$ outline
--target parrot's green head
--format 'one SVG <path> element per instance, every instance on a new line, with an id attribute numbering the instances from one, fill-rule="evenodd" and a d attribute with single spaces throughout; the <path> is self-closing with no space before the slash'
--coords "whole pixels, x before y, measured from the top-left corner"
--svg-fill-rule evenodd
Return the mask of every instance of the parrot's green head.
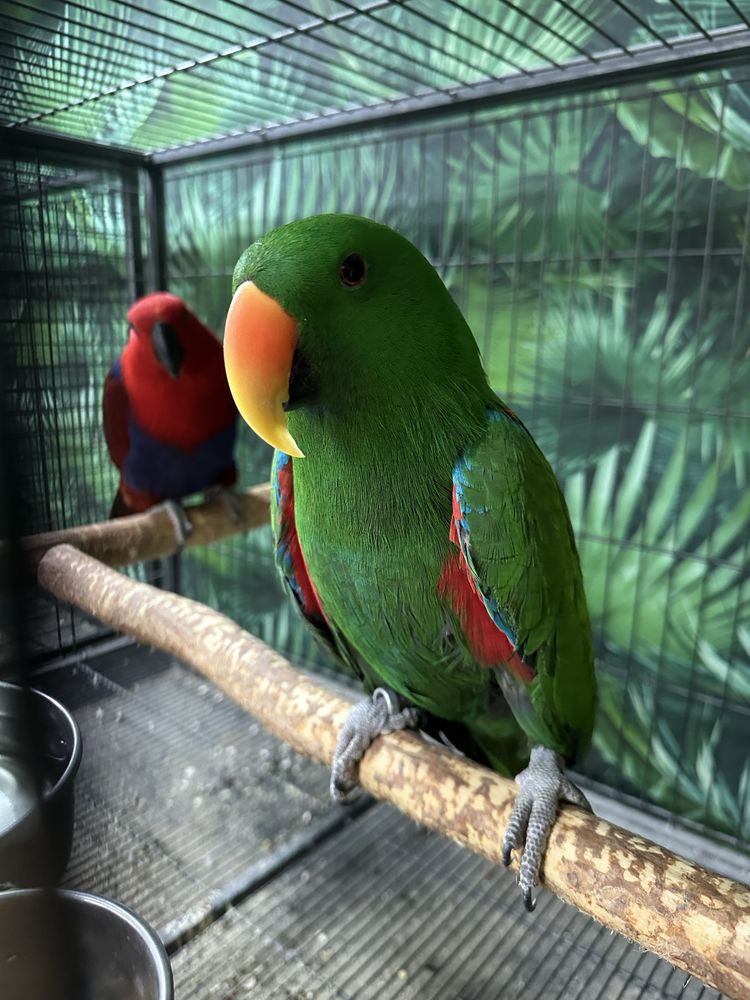
<path id="1" fill-rule="evenodd" d="M 458 309 L 434 268 L 407 239 L 385 226 L 358 216 L 330 214 L 310 217 L 278 228 L 251 245 L 241 256 L 234 271 L 233 298 L 226 321 L 224 346 L 228 380 L 239 410 L 257 434 L 276 447 L 298 458 L 302 455 L 288 424 L 304 445 L 305 415 L 325 414 L 335 420 L 350 421 L 362 411 L 381 419 L 400 408 L 408 420 L 429 400 L 438 400 L 454 387 L 474 384 L 480 389 L 487 386 L 475 342 Z"/>

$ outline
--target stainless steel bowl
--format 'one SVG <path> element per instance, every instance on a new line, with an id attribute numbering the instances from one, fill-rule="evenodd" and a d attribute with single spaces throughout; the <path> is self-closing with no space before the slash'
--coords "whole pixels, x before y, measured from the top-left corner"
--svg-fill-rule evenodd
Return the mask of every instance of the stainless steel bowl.
<path id="1" fill-rule="evenodd" d="M 68 862 L 72 845 L 74 802 L 74 780 L 79 767 L 82 752 L 80 731 L 73 717 L 65 707 L 44 693 L 0 681 L 0 883 L 11 883 L 16 886 L 53 885 L 58 882 Z"/>
<path id="2" fill-rule="evenodd" d="M 0 892 L 0 997 L 4 1000 L 174 1000 L 170 963 L 160 939 L 144 921 L 125 906 L 102 897 L 71 890 L 20 889 Z"/>

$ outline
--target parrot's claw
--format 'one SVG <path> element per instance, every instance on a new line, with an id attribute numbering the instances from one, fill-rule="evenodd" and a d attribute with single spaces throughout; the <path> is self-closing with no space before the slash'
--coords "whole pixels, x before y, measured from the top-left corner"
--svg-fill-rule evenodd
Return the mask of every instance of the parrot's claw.
<path id="1" fill-rule="evenodd" d="M 526 909 L 531 912 L 536 904 L 532 897 L 533 890 L 537 882 L 549 834 L 555 821 L 559 801 L 566 801 L 592 812 L 591 807 L 583 792 L 563 774 L 561 758 L 552 750 L 540 745 L 532 749 L 528 767 L 516 776 L 516 781 L 520 788 L 505 835 L 503 845 L 503 864 L 509 866 L 513 849 L 523 848 L 518 880 Z"/>
<path id="2" fill-rule="evenodd" d="M 337 801 L 343 801 L 358 784 L 359 764 L 368 748 L 378 736 L 408 728 L 418 728 L 422 721 L 422 716 L 419 710 L 413 707 L 407 707 L 401 710 L 394 708 L 395 697 L 383 688 L 377 688 L 369 698 L 353 706 L 339 735 L 332 763 L 330 790 L 332 798 Z"/>
<path id="3" fill-rule="evenodd" d="M 192 531 L 192 525 L 186 512 L 182 506 L 174 500 L 168 499 L 150 508 L 154 511 L 165 511 L 168 515 L 174 528 L 175 534 L 175 538 L 178 552 L 183 549 Z"/>
<path id="4" fill-rule="evenodd" d="M 236 525 L 241 526 L 244 521 L 244 510 L 242 500 L 239 494 L 234 490 L 224 486 L 215 486 L 205 491 L 204 497 L 207 502 L 217 500 L 222 503 Z"/>

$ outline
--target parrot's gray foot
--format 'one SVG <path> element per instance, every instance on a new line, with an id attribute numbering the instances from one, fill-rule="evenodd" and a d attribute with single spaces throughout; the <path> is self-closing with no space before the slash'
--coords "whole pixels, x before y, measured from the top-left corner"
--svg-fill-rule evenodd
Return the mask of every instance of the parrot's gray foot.
<path id="1" fill-rule="evenodd" d="M 239 494 L 234 490 L 224 486 L 214 486 L 205 491 L 204 498 L 208 503 L 217 500 L 223 505 L 236 525 L 242 525 L 244 520 L 244 510 L 242 500 Z"/>
<path id="2" fill-rule="evenodd" d="M 331 795 L 334 800 L 341 801 L 358 785 L 359 764 L 368 748 L 378 736 L 408 728 L 418 728 L 422 720 L 420 711 L 412 706 L 399 710 L 395 696 L 382 688 L 377 688 L 371 697 L 353 706 L 339 735 L 332 763 L 330 786 Z"/>
<path id="3" fill-rule="evenodd" d="M 516 776 L 516 781 L 520 788 L 505 835 L 503 845 L 503 862 L 507 867 L 510 863 L 512 851 L 523 847 L 523 851 L 518 879 L 526 909 L 532 911 L 536 904 L 532 897 L 533 889 L 537 882 L 549 834 L 555 821 L 559 801 L 564 800 L 592 812 L 591 807 L 583 792 L 566 777 L 562 769 L 563 761 L 552 749 L 539 745 L 532 748 L 528 767 Z"/>
<path id="4" fill-rule="evenodd" d="M 188 516 L 182 505 L 173 500 L 169 499 L 158 504 L 151 508 L 152 511 L 165 511 L 168 515 L 174 527 L 177 551 L 181 551 L 184 547 L 192 531 L 192 525 Z"/>

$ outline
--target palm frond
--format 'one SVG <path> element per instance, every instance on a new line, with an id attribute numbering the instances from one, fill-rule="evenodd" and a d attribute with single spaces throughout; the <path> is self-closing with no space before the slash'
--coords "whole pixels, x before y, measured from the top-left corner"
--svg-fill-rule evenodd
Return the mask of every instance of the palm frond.
<path id="1" fill-rule="evenodd" d="M 742 196 L 750 183 L 750 99 L 746 87 L 734 82 L 731 71 L 725 71 L 723 86 L 715 86 L 716 79 L 703 74 L 696 79 L 696 87 L 675 89 L 673 84 L 660 82 L 651 84 L 653 97 L 619 103 L 616 109 L 620 122 L 637 144 L 647 147 L 652 156 L 668 158 L 703 178 L 717 178 Z M 700 88 L 700 84 L 714 84 Z"/>
<path id="2" fill-rule="evenodd" d="M 738 642 L 738 626 L 750 618 L 750 576 L 747 565 L 747 549 L 750 538 L 750 490 L 734 490 L 734 501 L 718 501 L 720 484 L 727 471 L 727 458 L 717 455 L 693 485 L 687 480 L 686 463 L 691 434 L 688 430 L 678 438 L 666 468 L 654 472 L 652 465 L 656 438 L 654 423 L 647 421 L 629 458 L 622 447 L 615 446 L 601 456 L 591 477 L 580 471 L 566 481 L 574 527 L 577 532 L 587 594 L 595 627 L 609 642 L 646 661 L 672 658 L 694 674 L 696 687 L 719 693 L 715 663 L 695 667 L 696 655 L 711 650 L 718 657 L 730 660 Z M 738 661 L 734 667 L 738 692 L 750 681 L 750 662 Z"/>
<path id="3" fill-rule="evenodd" d="M 727 715 L 716 701 L 691 701 L 666 679 L 653 678 L 651 666 L 615 647 L 605 647 L 599 671 L 599 707 L 591 756 L 583 768 L 590 773 L 606 776 L 607 781 L 629 793 L 744 840 L 750 835 L 750 762 L 730 753 L 732 745 L 741 735 L 744 723 Z"/>
<path id="4" fill-rule="evenodd" d="M 744 328 L 738 331 L 729 305 L 716 296 L 712 313 L 703 317 L 699 337 L 695 330 L 701 310 L 697 294 L 672 306 L 661 292 L 644 310 L 643 317 L 633 315 L 625 287 L 613 284 L 610 309 L 602 295 L 585 289 L 570 289 L 565 298 L 552 289 L 549 294 L 551 304 L 546 315 L 546 337 L 518 390 L 536 393 L 540 397 L 535 409 L 535 431 L 542 445 L 568 470 L 598 457 L 615 442 L 632 446 L 647 421 L 656 419 L 669 440 L 687 424 L 698 429 L 694 447 L 701 461 L 708 461 L 720 454 L 732 453 L 736 483 L 744 484 L 750 449 L 747 426 L 750 391 L 750 334 Z M 568 401 L 581 400 L 576 406 Z"/>

